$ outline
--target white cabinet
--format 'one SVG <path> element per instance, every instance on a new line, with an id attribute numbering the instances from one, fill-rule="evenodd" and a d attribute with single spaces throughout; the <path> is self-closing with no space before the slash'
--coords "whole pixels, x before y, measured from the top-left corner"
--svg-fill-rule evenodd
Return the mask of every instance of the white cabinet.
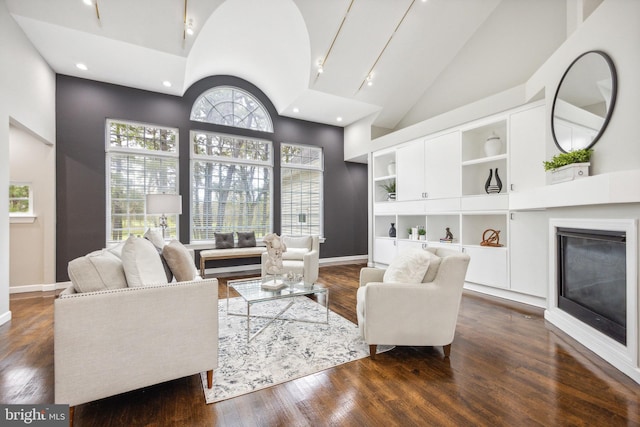
<path id="1" fill-rule="evenodd" d="M 434 199 L 460 197 L 460 133 L 456 131 L 425 140 L 416 140 L 397 149 L 397 169 L 398 201 L 404 201 L 426 199 Z"/>
<path id="2" fill-rule="evenodd" d="M 374 240 L 374 251 L 373 262 L 382 264 L 389 265 L 396 255 L 397 250 L 396 241 L 395 239 L 389 238 L 376 237 Z"/>
<path id="3" fill-rule="evenodd" d="M 509 129 L 510 159 L 510 190 L 515 192 L 545 185 L 545 173 L 542 163 L 545 159 L 545 123 L 546 113 L 544 105 L 539 105 L 533 108 L 514 113 L 510 117 Z"/>
<path id="4" fill-rule="evenodd" d="M 530 211 L 528 212 L 515 212 L 511 213 L 509 228 L 510 268 L 511 273 L 510 281 L 512 290 L 530 295 L 546 298 L 547 294 L 547 264 L 548 240 L 547 236 L 548 224 L 547 215 L 542 211 Z"/>
<path id="5" fill-rule="evenodd" d="M 463 251 L 470 256 L 470 260 L 465 281 L 493 287 L 506 288 L 509 286 L 507 263 L 508 253 L 506 248 L 485 247 L 475 246 L 463 246 Z"/>
<path id="6" fill-rule="evenodd" d="M 397 149 L 397 183 L 398 187 L 397 198 L 400 201 L 418 200 L 423 198 L 424 188 L 424 172 L 425 168 L 424 161 L 424 144 L 423 140 L 417 140 Z"/>
<path id="7" fill-rule="evenodd" d="M 445 134 L 425 141 L 425 160 L 424 164 L 425 174 L 425 198 L 430 199 L 434 199 L 454 197 L 459 197 L 461 193 L 461 188 L 460 165 L 459 161 L 461 153 L 460 138 L 460 132 L 455 132 Z"/>

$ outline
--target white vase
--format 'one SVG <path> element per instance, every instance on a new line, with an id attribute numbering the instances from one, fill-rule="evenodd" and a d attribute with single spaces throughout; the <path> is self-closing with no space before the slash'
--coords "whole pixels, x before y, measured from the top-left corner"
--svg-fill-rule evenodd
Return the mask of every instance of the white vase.
<path id="1" fill-rule="evenodd" d="M 388 175 L 390 175 L 391 176 L 396 174 L 396 163 L 394 162 L 390 162 L 387 167 Z"/>
<path id="2" fill-rule="evenodd" d="M 487 157 L 495 156 L 500 154 L 502 150 L 502 142 L 499 136 L 498 137 L 495 133 L 491 133 L 493 134 L 486 139 L 484 146 L 484 150 Z"/>

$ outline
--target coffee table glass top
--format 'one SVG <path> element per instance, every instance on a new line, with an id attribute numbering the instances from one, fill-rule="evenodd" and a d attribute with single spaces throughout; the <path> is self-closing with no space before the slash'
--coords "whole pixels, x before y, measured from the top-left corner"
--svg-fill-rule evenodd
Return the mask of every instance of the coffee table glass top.
<path id="1" fill-rule="evenodd" d="M 300 295 L 309 295 L 313 294 L 326 293 L 327 289 L 322 286 L 317 284 L 309 285 L 305 285 L 301 283 L 286 284 L 282 288 L 275 290 L 267 290 L 262 287 L 263 282 L 269 284 L 273 282 L 273 278 L 258 278 L 231 280 L 227 282 L 228 287 L 235 289 L 246 302 L 257 302 L 291 297 Z"/>

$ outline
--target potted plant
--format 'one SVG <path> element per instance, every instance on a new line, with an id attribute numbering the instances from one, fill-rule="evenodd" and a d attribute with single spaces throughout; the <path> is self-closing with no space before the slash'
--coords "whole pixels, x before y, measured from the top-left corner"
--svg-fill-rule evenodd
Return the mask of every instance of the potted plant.
<path id="1" fill-rule="evenodd" d="M 396 198 L 396 183 L 395 179 L 393 180 L 381 183 L 380 186 L 382 188 L 387 192 L 387 200 L 395 200 Z"/>
<path id="2" fill-rule="evenodd" d="M 551 171 L 551 183 L 553 184 L 572 180 L 583 177 L 589 176 L 589 161 L 593 152 L 593 149 L 580 149 L 564 153 L 561 153 L 555 156 L 549 161 L 543 161 L 545 171 Z"/>
<path id="3" fill-rule="evenodd" d="M 426 230 L 424 227 L 420 227 L 418 230 L 419 240 L 426 240 Z"/>

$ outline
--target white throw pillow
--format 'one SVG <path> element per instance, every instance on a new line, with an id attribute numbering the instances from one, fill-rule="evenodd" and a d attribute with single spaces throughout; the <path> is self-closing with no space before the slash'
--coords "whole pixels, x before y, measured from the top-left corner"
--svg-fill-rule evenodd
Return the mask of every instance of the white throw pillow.
<path id="1" fill-rule="evenodd" d="M 144 233 L 143 237 L 150 241 L 151 241 L 156 248 L 161 249 L 165 246 L 165 241 L 162 235 L 162 233 L 152 229 L 148 228 L 146 232 Z"/>
<path id="2" fill-rule="evenodd" d="M 154 245 L 148 239 L 132 236 L 130 236 L 126 241 L 122 250 L 122 262 L 129 287 L 135 287 L 167 283 L 167 280 L 160 256 Z"/>
<path id="3" fill-rule="evenodd" d="M 419 248 L 411 248 L 404 251 L 393 260 L 385 272 L 383 278 L 383 283 L 407 283 L 414 284 L 421 283 L 429 267 L 431 257 L 429 252 Z"/>

